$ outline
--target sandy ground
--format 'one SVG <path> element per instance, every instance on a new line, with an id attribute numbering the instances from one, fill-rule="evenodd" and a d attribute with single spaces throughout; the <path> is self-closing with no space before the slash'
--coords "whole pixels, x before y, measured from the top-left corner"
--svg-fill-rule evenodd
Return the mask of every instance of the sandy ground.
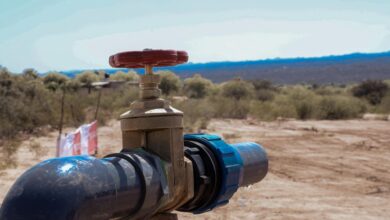
<path id="1" fill-rule="evenodd" d="M 222 135 L 231 142 L 254 141 L 262 144 L 268 151 L 270 163 L 270 170 L 265 180 L 252 186 L 240 189 L 231 200 L 228 205 L 205 214 L 194 216 L 190 214 L 179 214 L 180 219 L 390 219 L 390 122 L 376 120 L 322 121 L 292 121 L 262 122 L 247 120 L 213 120 L 210 124 L 208 132 Z M 46 136 L 32 139 L 41 144 L 42 148 L 37 152 L 32 152 L 28 149 L 29 141 L 25 142 L 17 152 L 16 156 L 18 167 L 0 171 L 0 202 L 15 179 L 25 170 L 38 162 L 54 156 L 56 133 L 54 132 Z M 111 152 L 117 152 L 120 148 L 121 137 L 119 123 L 113 120 L 108 126 L 99 128 L 99 142 L 102 147 L 100 152 L 101 156 Z"/>

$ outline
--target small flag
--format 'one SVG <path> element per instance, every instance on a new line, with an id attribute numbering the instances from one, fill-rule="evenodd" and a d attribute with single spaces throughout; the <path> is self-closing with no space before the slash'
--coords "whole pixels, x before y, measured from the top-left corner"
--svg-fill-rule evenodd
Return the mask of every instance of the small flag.
<path id="1" fill-rule="evenodd" d="M 95 121 L 91 123 L 86 125 L 82 125 L 80 128 L 81 134 L 81 152 L 79 152 L 83 155 L 92 155 L 96 153 L 97 149 L 97 121 Z"/>
<path id="2" fill-rule="evenodd" d="M 83 125 L 76 130 L 75 132 L 69 133 L 65 136 L 61 136 L 57 142 L 57 146 L 58 152 L 57 156 L 60 157 L 79 155 L 92 155 L 96 154 L 97 150 L 97 120 L 89 124 Z"/>

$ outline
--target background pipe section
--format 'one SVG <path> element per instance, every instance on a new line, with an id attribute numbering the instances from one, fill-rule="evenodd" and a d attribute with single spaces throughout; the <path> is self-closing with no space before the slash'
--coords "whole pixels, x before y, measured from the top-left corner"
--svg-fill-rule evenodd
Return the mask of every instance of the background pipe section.
<path id="1" fill-rule="evenodd" d="M 239 186 L 246 186 L 257 183 L 263 179 L 266 175 L 268 171 L 268 160 L 266 152 L 264 148 L 260 145 L 256 143 L 252 142 L 245 142 L 241 143 L 231 144 L 231 146 L 237 150 L 243 162 L 243 174 L 242 179 Z"/>
<path id="2" fill-rule="evenodd" d="M 17 180 L 8 193 L 0 210 L 0 220 L 39 219 L 54 219 L 58 220 L 83 219 L 103 220 L 120 217 L 143 218 L 157 210 L 160 200 L 166 192 L 165 178 L 161 173 L 160 161 L 154 156 L 142 151 L 110 155 L 103 159 L 98 159 L 88 156 L 78 156 L 52 159 L 42 162 L 28 170 Z"/>

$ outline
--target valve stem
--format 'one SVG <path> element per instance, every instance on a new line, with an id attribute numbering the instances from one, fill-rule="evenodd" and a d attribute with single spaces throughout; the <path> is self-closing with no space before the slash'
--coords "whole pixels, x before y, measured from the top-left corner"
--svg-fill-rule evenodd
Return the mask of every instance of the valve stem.
<path id="1" fill-rule="evenodd" d="M 152 71 L 153 66 L 149 64 L 147 65 L 145 65 L 145 74 L 149 74 L 147 75 L 151 74 L 152 76 L 153 72 L 153 69 Z"/>

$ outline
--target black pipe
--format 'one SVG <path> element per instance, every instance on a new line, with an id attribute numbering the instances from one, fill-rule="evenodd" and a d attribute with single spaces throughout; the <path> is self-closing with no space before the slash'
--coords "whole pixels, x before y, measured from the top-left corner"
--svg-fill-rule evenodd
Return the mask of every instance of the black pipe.
<path id="1" fill-rule="evenodd" d="M 158 209 L 160 204 L 169 193 L 163 163 L 158 157 L 139 148 L 128 151 L 109 155 L 102 159 L 86 156 L 77 156 L 51 159 L 40 163 L 27 171 L 17 179 L 4 200 L 0 212 L 0 220 L 79 220 L 86 219 L 90 220 L 121 219 L 144 219 L 153 215 Z M 227 202 L 239 186 L 244 186 L 258 182 L 265 177 L 268 169 L 268 159 L 265 151 L 260 145 L 253 143 L 226 144 L 218 136 L 199 134 L 186 136 L 184 144 L 185 156 L 192 161 L 194 170 L 194 197 L 178 210 L 199 213 L 208 211 Z"/>
<path id="2" fill-rule="evenodd" d="M 3 202 L 0 212 L 0 220 L 33 220 L 37 219 L 60 220 L 80 219 L 99 220 L 122 217 L 129 217 L 140 218 L 153 213 L 149 210 L 155 210 L 158 203 L 164 194 L 161 183 L 161 176 L 157 171 L 158 164 L 151 157 L 145 156 L 145 153 L 121 153 L 122 157 L 115 155 L 109 158 L 99 159 L 88 156 L 78 156 L 52 159 L 42 162 L 25 172 L 13 185 Z M 136 171 L 142 169 L 142 173 Z M 146 177 L 148 181 L 143 181 Z"/>

